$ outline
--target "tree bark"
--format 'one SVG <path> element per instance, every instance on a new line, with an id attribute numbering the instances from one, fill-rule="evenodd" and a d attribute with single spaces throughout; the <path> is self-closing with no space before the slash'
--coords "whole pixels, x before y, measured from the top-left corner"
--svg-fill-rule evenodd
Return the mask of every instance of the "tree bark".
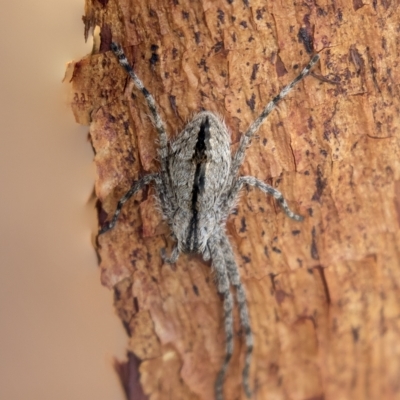
<path id="1" fill-rule="evenodd" d="M 246 290 L 255 342 L 251 379 L 254 399 L 341 399 L 400 399 L 400 278 L 399 257 L 400 187 L 400 87 L 399 43 L 400 15 L 396 1 L 384 0 L 288 1 L 192 0 L 87 0 L 84 19 L 87 35 L 96 25 L 100 30 L 100 40 L 92 54 L 69 66 L 73 97 L 71 103 L 77 122 L 89 125 L 97 172 L 95 189 L 99 202 L 99 224 L 114 212 L 118 200 L 139 177 L 157 170 L 157 135 L 142 94 L 135 89 L 109 49 L 111 40 L 121 44 L 136 72 L 155 99 L 171 138 L 199 111 L 205 109 L 223 116 L 231 131 L 233 152 L 242 134 L 270 100 L 299 73 L 315 51 L 322 59 L 313 70 L 318 77 L 309 76 L 284 99 L 263 125 L 248 151 L 240 174 L 256 176 L 281 190 L 294 211 L 306 216 L 302 224 L 288 219 L 274 201 L 255 189 L 244 190 L 235 213 L 226 224 Z M 114 290 L 116 309 L 129 335 L 128 349 L 140 371 L 140 386 L 149 399 L 212 399 L 214 383 L 225 352 L 221 302 L 208 264 L 198 256 L 182 254 L 175 265 L 162 264 L 160 249 L 174 246 L 153 198 L 154 188 L 139 192 L 126 204 L 115 228 L 98 239 L 102 284 Z M 235 319 L 235 351 L 224 387 L 226 400 L 246 398 L 241 387 L 244 347 L 236 310 Z M 133 398 L 132 386 L 139 385 L 135 374 L 130 386 L 126 381 L 128 398 Z"/>

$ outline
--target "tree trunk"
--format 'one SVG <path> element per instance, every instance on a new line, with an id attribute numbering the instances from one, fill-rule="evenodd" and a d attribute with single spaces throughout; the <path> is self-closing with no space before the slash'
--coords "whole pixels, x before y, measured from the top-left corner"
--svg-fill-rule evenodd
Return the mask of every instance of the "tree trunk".
<path id="1" fill-rule="evenodd" d="M 310 75 L 283 100 L 261 128 L 248 150 L 240 174 L 256 176 L 281 190 L 293 210 L 306 217 L 302 223 L 289 220 L 273 200 L 256 189 L 243 190 L 236 213 L 230 216 L 226 226 L 246 290 L 256 347 L 250 373 L 254 399 L 333 399 L 400 399 L 400 299 L 399 232 L 400 210 L 399 51 L 400 13 L 394 0 L 319 1 L 183 0 L 87 0 L 84 20 L 87 33 L 97 25 L 100 29 L 100 40 L 93 53 L 70 66 L 73 91 L 72 107 L 78 123 L 89 124 L 97 171 L 95 190 L 99 199 L 100 223 L 113 214 L 118 200 L 139 177 L 157 170 L 157 133 L 148 117 L 149 111 L 141 93 L 135 89 L 109 49 L 111 40 L 121 44 L 136 72 L 155 99 L 171 139 L 199 111 L 205 109 L 223 116 L 231 131 L 233 152 L 247 127 L 281 88 L 295 78 L 316 51 L 322 58 Z M 98 239 L 102 283 L 115 291 L 115 307 L 129 334 L 130 365 L 140 370 L 140 384 L 133 369 L 125 383 L 129 398 L 159 400 L 213 399 L 215 378 L 223 360 L 225 338 L 222 321 L 222 306 L 209 264 L 198 256 L 182 254 L 175 265 L 162 264 L 160 249 L 174 246 L 153 198 L 154 188 L 138 192 L 125 206 L 115 228 Z M 246 399 L 240 383 L 245 349 L 236 310 L 235 315 L 235 350 L 224 387 L 226 400 Z"/>

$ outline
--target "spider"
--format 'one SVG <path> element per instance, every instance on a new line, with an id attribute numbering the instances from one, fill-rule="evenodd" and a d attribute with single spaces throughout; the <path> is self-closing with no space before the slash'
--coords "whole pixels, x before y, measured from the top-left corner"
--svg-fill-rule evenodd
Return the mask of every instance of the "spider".
<path id="1" fill-rule="evenodd" d="M 159 172 L 147 175 L 135 182 L 126 194 L 119 200 L 113 217 L 100 229 L 99 234 L 103 234 L 114 227 L 123 206 L 132 196 L 145 186 L 153 182 L 160 207 L 170 228 L 172 237 L 177 242 L 169 258 L 162 250 L 162 257 L 167 264 L 176 262 L 180 253 L 200 253 L 205 261 L 211 260 L 218 292 L 223 297 L 224 324 L 226 339 L 225 357 L 215 383 L 215 396 L 217 400 L 223 400 L 223 387 L 224 379 L 233 351 L 234 340 L 233 321 L 233 299 L 230 286 L 235 288 L 241 326 L 245 337 L 246 351 L 243 372 L 243 387 L 247 397 L 251 396 L 249 380 L 249 371 L 253 347 L 253 338 L 246 301 L 245 291 L 241 282 L 232 247 L 225 232 L 225 222 L 235 206 L 240 191 L 244 185 L 254 186 L 274 197 L 288 217 L 298 221 L 304 220 L 302 216 L 296 214 L 290 210 L 282 194 L 276 189 L 252 176 L 238 176 L 238 171 L 244 159 L 245 151 L 254 135 L 270 113 L 298 82 L 304 78 L 319 59 L 319 55 L 315 55 L 301 73 L 274 98 L 267 105 L 241 138 L 237 151 L 232 155 L 230 149 L 230 138 L 227 127 L 221 119 L 213 113 L 208 111 L 199 112 L 184 128 L 174 140 L 169 141 L 154 99 L 132 69 L 121 47 L 113 42 L 111 48 L 121 65 L 131 77 L 137 89 L 141 91 L 150 110 L 154 125 L 159 135 L 159 146 L 158 153 L 160 165 Z"/>

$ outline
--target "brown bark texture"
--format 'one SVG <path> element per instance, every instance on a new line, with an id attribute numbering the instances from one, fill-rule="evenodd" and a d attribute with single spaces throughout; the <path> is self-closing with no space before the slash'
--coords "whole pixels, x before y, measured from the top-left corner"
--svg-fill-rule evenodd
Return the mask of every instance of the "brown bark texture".
<path id="1" fill-rule="evenodd" d="M 263 125 L 248 150 L 240 174 L 255 176 L 281 190 L 293 210 L 306 217 L 302 223 L 289 220 L 273 200 L 254 188 L 243 191 L 237 210 L 225 224 L 246 290 L 256 346 L 250 372 L 254 399 L 311 400 L 400 399 L 400 269 L 399 260 L 400 186 L 400 14 L 397 0 L 306 0 L 302 1 L 230 0 L 87 0 L 84 19 L 86 34 L 97 28 L 101 34 L 92 54 L 69 66 L 72 91 L 72 108 L 78 123 L 89 125 L 97 172 L 95 191 L 98 198 L 100 224 L 113 214 L 118 200 L 143 174 L 157 171 L 157 134 L 142 94 L 135 89 L 109 49 L 111 40 L 121 44 L 140 79 L 154 96 L 171 139 L 197 111 L 206 109 L 223 116 L 231 131 L 233 152 L 242 134 L 270 100 L 300 72 L 315 51 L 322 57 L 313 72 L 286 97 Z M 140 191 L 126 204 L 115 228 L 97 239 L 102 284 L 115 291 L 115 307 L 129 335 L 128 349 L 140 373 L 133 383 L 125 382 L 129 398 L 140 384 L 143 399 L 214 399 L 214 381 L 224 358 L 225 338 L 222 320 L 222 304 L 216 290 L 210 265 L 197 255 L 182 254 L 175 265 L 162 264 L 160 249 L 174 246 L 150 188 Z M 235 314 L 235 350 L 224 387 L 226 400 L 245 399 L 241 385 L 244 345 L 236 309 Z"/>

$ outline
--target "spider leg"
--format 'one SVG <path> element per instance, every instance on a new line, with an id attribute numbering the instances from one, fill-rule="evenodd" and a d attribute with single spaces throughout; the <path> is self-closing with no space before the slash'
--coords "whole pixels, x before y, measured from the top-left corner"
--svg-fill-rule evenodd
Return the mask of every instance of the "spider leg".
<path id="1" fill-rule="evenodd" d="M 258 117 L 250 126 L 245 134 L 241 138 L 239 146 L 234 156 L 232 161 L 231 172 L 231 177 L 235 177 L 243 161 L 246 149 L 249 144 L 251 139 L 258 130 L 261 125 L 268 116 L 276 106 L 293 88 L 299 82 L 308 75 L 312 67 L 317 63 L 319 59 L 319 55 L 315 54 L 308 64 L 294 80 L 282 89 L 280 93 L 270 101 Z"/>
<path id="2" fill-rule="evenodd" d="M 235 183 L 226 201 L 225 206 L 225 211 L 228 215 L 233 206 L 237 197 L 239 191 L 245 184 L 257 187 L 265 193 L 273 196 L 281 207 L 287 216 L 297 221 L 301 221 L 305 218 L 300 215 L 296 214 L 292 211 L 290 209 L 286 201 L 281 192 L 271 186 L 256 178 L 251 176 L 244 176 L 238 178 Z"/>
<path id="3" fill-rule="evenodd" d="M 160 142 L 160 154 L 162 162 L 166 162 L 166 159 L 168 155 L 167 147 L 168 139 L 167 134 L 162 120 L 157 110 L 156 104 L 154 98 L 144 86 L 141 80 L 137 76 L 129 63 L 125 54 L 121 46 L 113 42 L 111 44 L 111 48 L 116 57 L 117 57 L 120 64 L 126 71 L 130 76 L 135 84 L 136 88 L 142 92 L 153 117 L 154 123 L 159 134 Z"/>
<path id="4" fill-rule="evenodd" d="M 118 60 L 120 64 L 130 76 L 134 83 L 137 89 L 141 91 L 144 96 L 153 119 L 154 123 L 159 135 L 159 145 L 158 152 L 160 163 L 160 181 L 157 185 L 160 191 L 163 192 L 165 199 L 172 208 L 176 207 L 174 194 L 171 191 L 171 184 L 168 167 L 168 157 L 169 153 L 168 146 L 168 137 L 161 117 L 157 110 L 156 102 L 153 97 L 138 77 L 129 63 L 125 54 L 121 46 L 113 42 L 111 44 L 111 48 Z"/>
<path id="5" fill-rule="evenodd" d="M 230 290 L 229 278 L 226 270 L 225 259 L 217 236 L 209 239 L 210 245 L 210 249 L 212 261 L 212 266 L 215 272 L 218 292 L 223 295 L 224 319 L 224 323 L 226 339 L 226 346 L 224 362 L 218 374 L 215 385 L 215 390 L 216 400 L 223 400 L 223 388 L 224 380 L 230 359 L 232 357 L 234 345 L 233 328 L 233 299 Z"/>
<path id="6" fill-rule="evenodd" d="M 152 181 L 158 179 L 158 174 L 150 174 L 145 176 L 141 179 L 133 183 L 133 184 L 127 193 L 118 201 L 116 209 L 112 218 L 110 222 L 104 224 L 102 228 L 99 231 L 99 235 L 103 234 L 114 227 L 117 221 L 119 215 L 123 206 L 134 194 Z"/>
<path id="7" fill-rule="evenodd" d="M 249 383 L 249 372 L 253 349 L 253 337 L 250 324 L 249 312 L 247 306 L 245 291 L 241 282 L 240 277 L 231 244 L 230 243 L 225 233 L 221 231 L 220 235 L 221 241 L 221 248 L 225 257 L 225 262 L 229 278 L 231 283 L 236 289 L 236 297 L 239 310 L 241 327 L 244 332 L 246 347 L 245 363 L 242 374 L 243 378 L 243 385 L 246 396 L 249 398 L 251 397 L 251 391 Z"/>
<path id="8" fill-rule="evenodd" d="M 161 257 L 164 262 L 168 264 L 172 264 L 176 262 L 178 260 L 180 252 L 178 246 L 176 245 L 173 249 L 170 256 L 168 257 L 166 254 L 165 249 L 162 249 L 161 252 Z"/>
<path id="9" fill-rule="evenodd" d="M 207 245 L 203 253 L 203 257 L 204 261 L 209 261 L 211 258 L 211 251 L 208 245 Z"/>

